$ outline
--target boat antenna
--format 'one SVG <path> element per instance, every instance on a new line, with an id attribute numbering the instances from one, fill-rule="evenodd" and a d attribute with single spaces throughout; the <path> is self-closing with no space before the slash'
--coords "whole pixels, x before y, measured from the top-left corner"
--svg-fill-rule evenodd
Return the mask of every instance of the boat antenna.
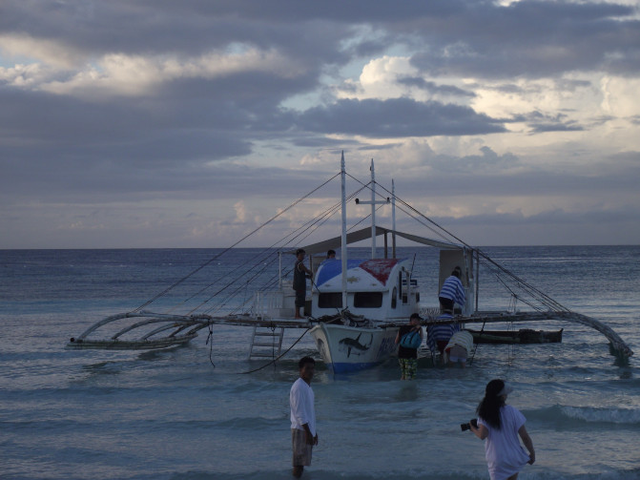
<path id="1" fill-rule="evenodd" d="M 371 201 L 364 201 L 356 198 L 356 204 L 371 205 L 371 238 L 372 242 L 371 249 L 372 247 L 371 257 L 372 259 L 376 258 L 376 238 L 377 234 L 375 213 L 376 211 L 376 205 L 390 203 L 390 199 L 388 197 L 384 200 L 376 200 L 376 187 L 375 174 L 374 161 L 372 158 L 370 167 L 371 175 L 370 189 L 371 191 Z"/>

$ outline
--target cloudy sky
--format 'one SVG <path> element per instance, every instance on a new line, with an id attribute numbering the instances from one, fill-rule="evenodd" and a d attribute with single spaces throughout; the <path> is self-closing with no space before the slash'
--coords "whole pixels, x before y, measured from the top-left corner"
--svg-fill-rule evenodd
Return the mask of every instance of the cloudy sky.
<path id="1" fill-rule="evenodd" d="M 379 182 L 389 188 L 393 177 L 398 195 L 473 245 L 599 244 L 640 244 L 640 5 L 638 1 L 514 1 L 454 0 L 407 1 L 191 0 L 1 0 L 0 13 L 0 248 L 221 247 L 226 247 L 337 172 L 342 149 L 351 174 L 366 181 L 373 158 Z M 294 226 L 332 200 L 326 196 L 286 218 Z M 378 214 L 384 221 L 391 209 L 384 207 Z M 270 244 L 266 234 L 257 243 Z M 349 217 L 360 213 L 350 206 Z"/>

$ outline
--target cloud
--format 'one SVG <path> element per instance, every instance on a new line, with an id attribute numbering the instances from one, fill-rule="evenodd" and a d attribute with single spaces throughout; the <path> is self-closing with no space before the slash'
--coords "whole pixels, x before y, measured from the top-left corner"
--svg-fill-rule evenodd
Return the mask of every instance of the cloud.
<path id="1" fill-rule="evenodd" d="M 638 243 L 640 235 L 629 219 L 640 215 L 635 179 L 639 178 L 640 118 L 639 80 L 640 30 L 637 1 L 590 2 L 455 0 L 421 2 L 327 2 L 253 1 L 215 2 L 154 0 L 94 2 L 42 2 L 35 0 L 4 0 L 0 20 L 0 144 L 0 248 L 28 246 L 225 246 L 338 171 L 340 152 L 346 150 L 348 171 L 366 182 L 372 157 L 381 183 L 393 177 L 400 193 L 428 213 L 453 224 L 471 237 L 488 243 L 542 241 L 563 230 L 557 241 Z M 302 211 L 282 218 L 278 228 L 304 224 L 307 217 L 335 200 L 335 188 Z M 506 231 L 509 220 L 519 226 L 515 234 Z"/>
<path id="2" fill-rule="evenodd" d="M 40 61 L 48 65 L 59 68 L 69 68 L 81 62 L 84 58 L 83 52 L 73 46 L 58 40 L 49 38 L 50 39 L 38 38 L 21 32 L 15 33 L 0 34 L 0 52 L 5 55 Z"/>
<path id="3" fill-rule="evenodd" d="M 640 64 L 636 61 L 640 52 L 640 34 L 636 17 L 637 10 L 631 6 L 609 3 L 587 3 L 532 1 L 522 1 L 505 6 L 489 5 L 483 2 L 468 3 L 459 14 L 446 19 L 431 17 L 418 20 L 423 30 L 429 32 L 429 36 L 438 38 L 438 50 L 425 50 L 412 56 L 412 64 L 423 72 L 481 78 L 527 77 L 532 79 L 579 71 L 609 70 L 624 75 L 637 73 Z M 462 36 L 455 35 L 464 32 Z"/>
<path id="4" fill-rule="evenodd" d="M 469 135 L 504 132 L 505 128 L 498 121 L 487 116 L 475 113 L 471 108 L 437 102 L 424 103 L 405 98 L 382 100 L 365 99 L 361 101 L 345 99 L 328 106 L 314 107 L 299 115 L 297 123 L 298 127 L 311 131 L 329 134 L 360 135 L 373 138 L 422 137 L 441 135 Z"/>

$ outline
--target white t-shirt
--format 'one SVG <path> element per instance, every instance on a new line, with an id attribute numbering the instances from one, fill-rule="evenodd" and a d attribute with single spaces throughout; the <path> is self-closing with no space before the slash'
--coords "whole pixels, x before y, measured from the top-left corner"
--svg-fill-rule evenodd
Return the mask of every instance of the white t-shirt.
<path id="1" fill-rule="evenodd" d="M 493 428 L 480 417 L 478 419 L 478 424 L 484 425 L 489 431 L 485 444 L 485 456 L 487 463 L 490 476 L 492 480 L 501 480 L 506 479 L 519 472 L 530 459 L 524 448 L 521 445 L 518 436 L 518 430 L 525 424 L 526 420 L 523 414 L 515 408 L 506 404 L 500 411 L 501 423 L 501 428 L 497 429 Z"/>
<path id="2" fill-rule="evenodd" d="M 316 436 L 316 422 L 314 406 L 314 393 L 310 386 L 302 378 L 298 378 L 294 383 L 290 391 L 291 425 L 292 429 L 304 430 L 302 425 L 307 424 L 313 436 Z"/>

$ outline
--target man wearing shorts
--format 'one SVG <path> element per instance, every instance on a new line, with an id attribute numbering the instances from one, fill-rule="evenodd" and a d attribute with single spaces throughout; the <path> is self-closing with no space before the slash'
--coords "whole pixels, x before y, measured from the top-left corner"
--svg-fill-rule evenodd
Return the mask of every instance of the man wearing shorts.
<path id="1" fill-rule="evenodd" d="M 292 462 L 293 468 L 293 476 L 299 479 L 302 474 L 305 466 L 310 466 L 313 446 L 318 444 L 318 438 L 316 427 L 314 400 L 314 393 L 310 386 L 315 370 L 315 360 L 308 356 L 302 358 L 299 362 L 299 377 L 294 383 L 290 391 L 291 426 L 293 458 Z"/>

